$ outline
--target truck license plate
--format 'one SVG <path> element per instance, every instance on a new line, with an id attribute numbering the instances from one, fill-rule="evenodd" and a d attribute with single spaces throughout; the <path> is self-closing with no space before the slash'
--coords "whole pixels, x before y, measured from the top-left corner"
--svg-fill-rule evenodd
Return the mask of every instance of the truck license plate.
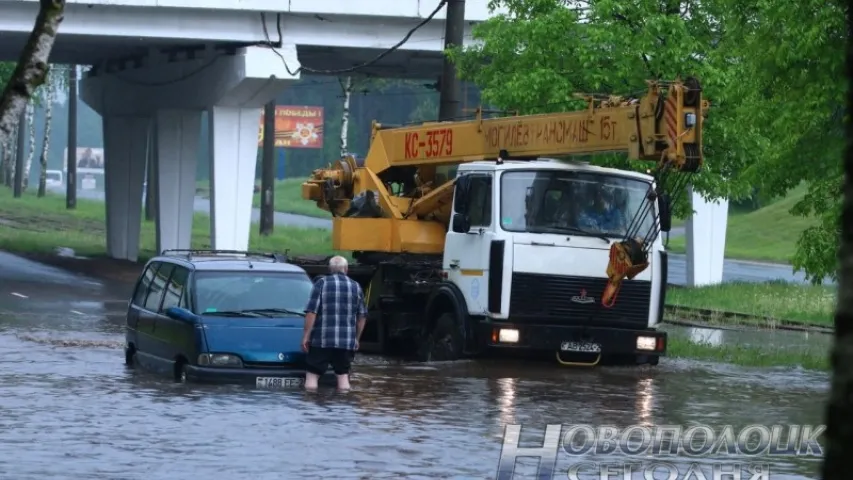
<path id="1" fill-rule="evenodd" d="M 568 352 L 593 353 L 601 353 L 601 348 L 600 344 L 588 342 L 562 342 L 561 347 L 561 351 Z"/>
<path id="2" fill-rule="evenodd" d="M 256 377 L 256 388 L 271 389 L 281 389 L 302 387 L 304 384 L 304 379 L 296 377 Z"/>

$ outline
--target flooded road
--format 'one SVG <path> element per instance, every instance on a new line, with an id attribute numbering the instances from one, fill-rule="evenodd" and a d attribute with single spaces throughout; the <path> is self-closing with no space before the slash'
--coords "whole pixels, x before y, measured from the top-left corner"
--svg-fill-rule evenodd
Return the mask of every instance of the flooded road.
<path id="1" fill-rule="evenodd" d="M 402 364 L 377 357 L 361 356 L 350 394 L 256 391 L 250 388 L 182 385 L 123 366 L 123 317 L 129 286 L 108 286 L 18 258 L 0 260 L 0 479 L 127 479 L 438 478 L 471 479 L 495 477 L 505 425 L 523 424 L 522 445 L 540 446 L 546 424 L 687 425 L 821 424 L 828 386 L 826 374 L 786 369 L 747 369 L 665 358 L 657 368 L 565 369 L 549 363 L 488 360 L 426 365 Z M 820 460 L 813 457 L 746 459 L 772 463 L 773 479 L 816 479 Z M 536 460 L 520 460 L 515 478 L 534 478 Z M 569 464 L 580 459 L 560 453 L 558 471 L 563 479 Z M 586 457 L 583 461 L 615 462 L 614 456 Z M 676 462 L 686 466 L 692 459 L 679 457 Z"/>

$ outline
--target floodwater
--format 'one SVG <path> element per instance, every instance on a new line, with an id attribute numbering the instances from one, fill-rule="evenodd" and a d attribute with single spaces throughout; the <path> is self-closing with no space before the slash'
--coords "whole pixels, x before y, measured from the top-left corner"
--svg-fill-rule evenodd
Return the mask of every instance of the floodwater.
<path id="1" fill-rule="evenodd" d="M 129 286 L 107 285 L 0 253 L 0 479 L 120 479 L 447 478 L 495 478 L 505 425 L 522 424 L 522 446 L 540 446 L 547 424 L 633 425 L 727 425 L 821 424 L 828 385 L 826 374 L 787 369 L 745 369 L 709 363 L 664 359 L 657 368 L 564 369 L 550 363 L 483 360 L 447 364 L 407 365 L 378 357 L 360 356 L 352 393 L 265 392 L 243 387 L 180 385 L 163 378 L 128 369 L 123 364 L 123 317 Z M 718 461 L 770 463 L 773 479 L 817 479 L 820 457 L 717 457 Z M 625 457 L 598 455 L 577 458 L 561 452 L 558 462 L 559 478 L 565 478 L 570 464 L 579 461 L 620 462 Z M 536 460 L 520 460 L 514 478 L 535 478 Z M 685 469 L 697 459 L 681 456 L 665 458 Z M 677 330 L 679 335 L 700 335 L 689 330 Z"/>

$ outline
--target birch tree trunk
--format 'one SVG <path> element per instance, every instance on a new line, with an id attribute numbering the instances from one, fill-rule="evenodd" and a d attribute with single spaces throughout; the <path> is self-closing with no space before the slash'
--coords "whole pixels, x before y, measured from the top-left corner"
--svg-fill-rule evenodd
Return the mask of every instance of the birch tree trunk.
<path id="1" fill-rule="evenodd" d="M 0 185 L 6 186 L 7 172 L 7 156 L 9 144 L 10 143 L 8 140 L 5 142 L 0 142 Z"/>
<path id="2" fill-rule="evenodd" d="M 4 89 L 0 101 L 0 144 L 5 143 L 10 137 L 18 118 L 34 94 L 35 90 L 44 83 L 49 69 L 49 57 L 55 41 L 59 26 L 63 19 L 66 0 L 39 0 L 39 11 L 32 31 L 25 47 L 21 53 L 15 70 Z"/>
<path id="3" fill-rule="evenodd" d="M 48 156 L 50 144 L 50 140 L 52 120 L 52 109 L 54 101 L 55 91 L 55 86 L 52 80 L 57 77 L 54 75 L 49 75 L 47 83 L 47 89 L 45 101 L 45 124 L 42 149 L 40 157 L 40 172 L 37 197 L 44 197 L 46 194 L 46 185 L 48 162 Z"/>
<path id="4" fill-rule="evenodd" d="M 7 138 L 3 167 L 5 174 L 4 185 L 7 187 L 12 187 L 14 175 L 15 156 L 17 141 L 17 136 L 20 129 L 17 123 L 13 128 L 11 134 Z"/>
<path id="5" fill-rule="evenodd" d="M 350 102 L 353 89 L 353 81 L 352 76 L 348 76 L 345 83 L 342 86 L 344 98 L 341 121 L 341 149 L 340 154 L 341 158 L 345 157 L 348 152 L 348 125 L 350 110 Z"/>
<path id="6" fill-rule="evenodd" d="M 25 191 L 28 185 L 30 171 L 35 152 L 35 131 L 34 127 L 35 107 L 34 102 L 31 101 L 27 107 L 27 120 L 29 140 L 29 147 L 26 160 L 25 161 L 22 179 L 22 189 Z"/>

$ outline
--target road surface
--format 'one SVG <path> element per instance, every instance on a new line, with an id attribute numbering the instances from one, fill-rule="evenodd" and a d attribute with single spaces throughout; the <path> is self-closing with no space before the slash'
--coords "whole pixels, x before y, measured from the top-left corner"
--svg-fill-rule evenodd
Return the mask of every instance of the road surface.
<path id="1" fill-rule="evenodd" d="M 805 283 L 805 276 L 801 273 L 794 273 L 789 265 L 771 264 L 734 260 L 725 260 L 723 278 L 725 282 L 735 281 L 756 282 L 763 282 L 771 280 L 780 280 L 790 282 Z M 275 212 L 275 225 L 282 225 L 306 228 L 331 228 L 331 220 L 279 212 Z M 670 271 L 670 283 L 681 285 L 686 284 L 686 256 L 681 254 L 671 254 Z M 210 214 L 210 200 L 202 197 L 194 197 L 194 208 L 196 212 Z M 100 191 L 80 190 L 77 197 L 95 200 L 104 201 L 104 193 Z M 257 223 L 260 215 L 259 209 L 253 207 L 252 216 L 253 222 Z M 673 229 L 672 236 L 684 235 L 684 227 L 677 227 Z"/>
<path id="2" fill-rule="evenodd" d="M 299 391 L 263 392 L 249 388 L 184 385 L 123 366 L 124 311 L 132 286 L 112 282 L 105 284 L 0 252 L 0 419 L 0 477 L 18 480 L 65 479 L 119 480 L 336 478 L 345 479 L 456 479 L 495 478 L 506 425 L 523 424 L 523 441 L 540 446 L 548 424 L 631 425 L 725 425 L 822 424 L 828 385 L 827 374 L 785 369 L 755 370 L 666 358 L 655 368 L 561 368 L 552 363 L 496 360 L 415 365 L 359 354 L 351 393 L 340 396 L 324 389 L 312 396 Z M 705 477 L 712 478 L 709 461 L 724 458 L 727 463 L 759 461 L 771 465 L 772 479 L 815 480 L 821 458 L 785 456 L 753 458 L 724 454 L 701 458 Z M 554 478 L 567 478 L 568 467 L 580 459 L 560 451 Z M 616 462 L 645 459 L 590 452 L 582 461 Z M 533 478 L 537 459 L 519 460 L 515 478 Z M 660 460 L 677 464 L 683 473 L 695 459 L 682 454 Z"/>

